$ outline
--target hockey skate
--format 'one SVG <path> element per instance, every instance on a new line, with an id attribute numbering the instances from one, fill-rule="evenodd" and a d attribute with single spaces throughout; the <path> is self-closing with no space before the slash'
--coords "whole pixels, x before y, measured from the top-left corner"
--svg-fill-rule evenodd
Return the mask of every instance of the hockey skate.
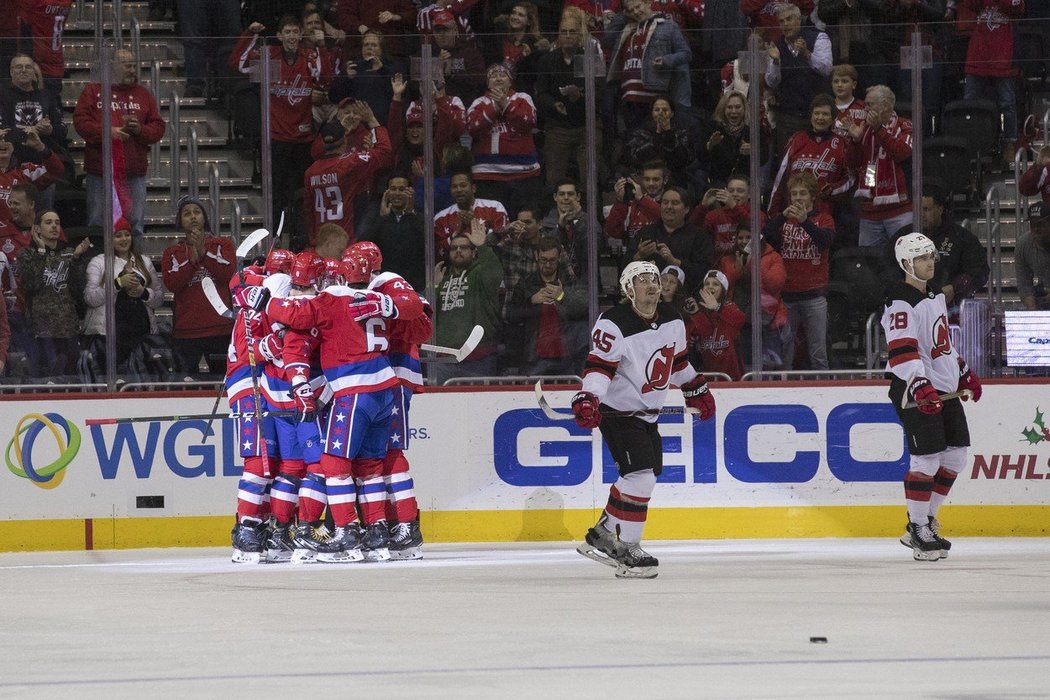
<path id="1" fill-rule="evenodd" d="M 362 540 L 362 533 L 359 525 L 356 521 L 344 526 L 336 527 L 332 537 L 317 550 L 317 561 L 324 563 L 351 563 L 361 561 L 364 557 L 361 546 Z"/>
<path id="2" fill-rule="evenodd" d="M 244 518 L 236 524 L 231 532 L 233 551 L 231 559 L 232 563 L 249 564 L 259 564 L 262 558 L 265 534 L 265 525 L 261 522 L 252 518 Z"/>
<path id="3" fill-rule="evenodd" d="M 655 578 L 658 574 L 658 560 L 643 549 L 639 543 L 631 543 L 621 542 L 621 548 L 620 555 L 617 559 L 618 565 L 615 575 L 618 578 L 635 578 L 648 579 Z"/>
<path id="4" fill-rule="evenodd" d="M 940 558 L 948 558 L 948 552 L 952 546 L 951 542 L 940 536 L 941 522 L 932 516 L 928 516 L 929 527 L 935 539 L 940 543 L 941 549 L 941 553 Z M 912 547 L 910 530 L 907 526 L 905 531 L 900 538 L 901 544 L 911 549 Z"/>
<path id="5" fill-rule="evenodd" d="M 275 522 L 270 530 L 265 543 L 265 559 L 267 563 L 283 563 L 291 560 L 295 547 L 292 541 L 290 530 L 290 524 L 286 523 L 282 524 Z"/>
<path id="6" fill-rule="evenodd" d="M 921 561 L 936 561 L 942 558 L 942 554 L 941 545 L 939 541 L 934 535 L 929 525 L 917 525 L 914 523 L 908 523 L 908 529 L 911 539 L 911 545 L 913 552 L 913 559 Z"/>
<path id="7" fill-rule="evenodd" d="M 617 535 L 604 527 L 604 514 L 595 526 L 589 529 L 585 537 L 585 541 L 577 547 L 577 551 L 584 556 L 607 566 L 615 568 L 619 568 L 618 557 L 623 546 L 618 539 Z"/>
<path id="8" fill-rule="evenodd" d="M 299 522 L 291 533 L 291 539 L 293 547 L 291 563 L 296 565 L 316 563 L 318 547 L 323 546 L 329 539 L 327 528 L 321 522 Z"/>
<path id="9" fill-rule="evenodd" d="M 418 519 L 408 522 L 394 524 L 390 531 L 390 542 L 388 548 L 391 560 L 416 560 L 422 558 L 422 549 L 423 540 Z"/>
<path id="10" fill-rule="evenodd" d="M 376 522 L 366 525 L 364 529 L 363 543 L 364 557 L 370 561 L 385 561 L 391 559 L 391 554 L 389 550 L 390 538 L 388 526 L 386 520 L 380 520 Z"/>

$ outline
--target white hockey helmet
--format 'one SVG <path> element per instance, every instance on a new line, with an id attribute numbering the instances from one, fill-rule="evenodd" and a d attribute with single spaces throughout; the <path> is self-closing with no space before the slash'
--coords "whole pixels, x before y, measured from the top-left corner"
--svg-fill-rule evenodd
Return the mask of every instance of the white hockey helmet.
<path id="1" fill-rule="evenodd" d="M 907 275 L 913 276 L 904 265 L 905 261 L 912 265 L 914 271 L 914 259 L 921 256 L 931 254 L 937 257 L 937 248 L 931 239 L 921 233 L 913 232 L 900 237 L 894 245 L 894 252 L 897 263 Z"/>
<path id="2" fill-rule="evenodd" d="M 620 279 L 620 286 L 623 293 L 627 298 L 633 301 L 634 297 L 633 281 L 637 277 L 644 274 L 652 274 L 655 280 L 659 281 L 660 277 L 660 270 L 654 263 L 647 261 L 631 261 L 625 268 L 621 274 Z"/>

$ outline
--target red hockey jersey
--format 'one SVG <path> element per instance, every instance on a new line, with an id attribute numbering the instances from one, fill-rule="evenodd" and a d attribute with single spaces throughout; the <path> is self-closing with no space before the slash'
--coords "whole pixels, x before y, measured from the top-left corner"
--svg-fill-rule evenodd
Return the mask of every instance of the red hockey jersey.
<path id="1" fill-rule="evenodd" d="M 30 55 L 39 66 L 43 75 L 47 77 L 60 79 L 64 76 L 65 68 L 63 49 L 63 33 L 73 0 L 15 0 L 17 7 L 14 11 L 18 17 L 19 33 L 19 52 Z M 5 8 L 2 12 L 6 13 L 11 12 L 13 8 Z"/>
<path id="2" fill-rule="evenodd" d="M 277 141 L 307 143 L 313 140 L 312 94 L 318 83 L 315 76 L 323 74 L 320 54 L 300 45 L 295 59 L 291 64 L 284 60 L 282 46 L 268 46 L 268 51 L 272 64 L 280 67 L 271 73 L 271 93 L 270 110 L 272 138 Z M 238 42 L 230 59 L 231 70 L 250 76 L 260 53 L 261 37 L 245 31 Z"/>
<path id="3" fill-rule="evenodd" d="M 519 180 L 539 174 L 540 168 L 533 133 L 536 123 L 536 111 L 531 96 L 521 92 L 511 92 L 506 108 L 500 113 L 495 103 L 487 94 L 474 101 L 467 112 L 467 127 L 472 137 L 472 151 L 474 155 L 473 175 L 476 180 L 504 181 Z"/>
<path id="4" fill-rule="evenodd" d="M 447 256 L 449 248 L 449 241 L 452 236 L 458 233 L 467 231 L 460 216 L 458 205 L 453 204 L 435 215 L 434 220 L 434 233 L 439 257 Z M 508 215 L 503 205 L 499 201 L 476 198 L 471 208 L 474 217 L 482 219 L 486 224 L 488 229 L 498 231 L 506 227 L 508 223 Z"/>

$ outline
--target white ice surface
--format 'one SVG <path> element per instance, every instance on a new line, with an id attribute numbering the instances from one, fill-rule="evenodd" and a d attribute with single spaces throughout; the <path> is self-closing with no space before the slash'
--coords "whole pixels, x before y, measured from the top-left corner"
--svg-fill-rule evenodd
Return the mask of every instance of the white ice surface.
<path id="1" fill-rule="evenodd" d="M 662 560 L 657 580 L 617 580 L 608 568 L 580 557 L 569 544 L 427 545 L 424 561 L 375 564 L 246 567 L 229 563 L 227 549 L 186 549 L 0 554 L 0 698 L 519 698 L 697 698 L 908 697 L 963 698 L 1050 696 L 1050 540 L 1046 539 L 957 539 L 950 558 L 934 563 L 917 562 L 894 540 L 740 540 L 654 543 L 647 548 Z"/>

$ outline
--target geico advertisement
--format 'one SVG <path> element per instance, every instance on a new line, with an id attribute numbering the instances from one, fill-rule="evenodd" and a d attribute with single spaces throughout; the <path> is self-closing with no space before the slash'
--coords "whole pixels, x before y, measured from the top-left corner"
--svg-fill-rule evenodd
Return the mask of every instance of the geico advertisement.
<path id="1" fill-rule="evenodd" d="M 899 503 L 908 458 L 904 435 L 882 386 L 716 388 L 717 418 L 703 423 L 680 415 L 660 418 L 665 463 L 658 495 L 659 507 L 826 505 L 870 505 Z M 89 418 L 180 415 L 209 412 L 210 398 L 122 398 L 118 399 L 23 401 L 0 401 L 6 431 L 5 468 L 0 475 L 0 517 L 11 519 L 196 515 L 219 515 L 232 512 L 241 465 L 234 422 L 219 418 L 206 438 L 207 420 L 166 420 L 120 425 L 85 425 Z M 566 420 L 552 421 L 539 410 L 531 390 L 424 394 L 413 398 L 408 455 L 421 507 L 428 510 L 591 508 L 603 505 L 617 469 L 598 435 L 577 428 L 567 409 L 573 392 L 547 392 L 551 405 L 565 412 Z M 1050 407 L 1050 384 L 988 386 L 980 404 L 966 404 L 972 440 L 969 463 L 952 492 L 953 504 L 1050 504 L 1050 431 L 1043 410 Z"/>

